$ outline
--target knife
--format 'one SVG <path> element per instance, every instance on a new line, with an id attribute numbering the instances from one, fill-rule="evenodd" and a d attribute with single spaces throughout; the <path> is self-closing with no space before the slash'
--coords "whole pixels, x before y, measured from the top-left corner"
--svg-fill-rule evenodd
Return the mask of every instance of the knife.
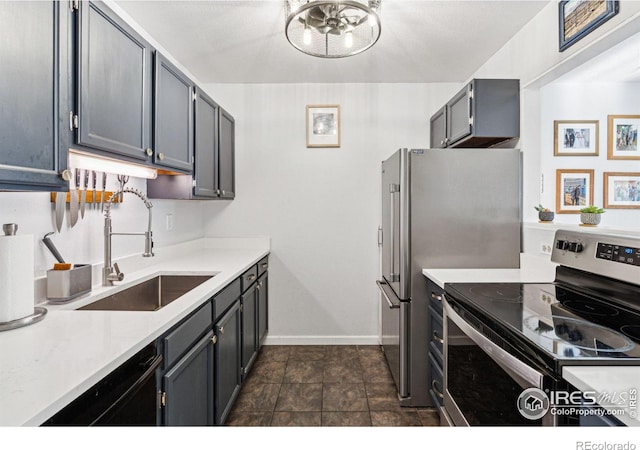
<path id="1" fill-rule="evenodd" d="M 73 227 L 77 223 L 78 217 L 78 193 L 76 189 L 80 184 L 80 169 L 75 168 L 75 176 L 72 182 L 72 187 L 70 191 L 70 226 Z"/>
<path id="2" fill-rule="evenodd" d="M 94 170 L 92 170 L 92 185 L 93 189 L 92 204 L 92 208 L 96 208 L 97 206 L 96 188 L 97 180 L 97 172 Z"/>
<path id="3" fill-rule="evenodd" d="M 88 187 L 89 181 L 89 170 L 84 170 L 84 178 L 83 187 L 81 191 L 80 192 L 81 196 L 80 197 L 80 209 L 81 217 L 84 218 L 85 207 L 86 201 L 86 195 Z"/>
<path id="4" fill-rule="evenodd" d="M 108 173 L 104 172 L 102 174 L 102 184 L 101 203 L 101 212 L 105 211 L 104 210 L 105 196 L 106 192 L 107 174 Z"/>
<path id="5" fill-rule="evenodd" d="M 60 233 L 62 226 L 64 216 L 66 201 L 66 192 L 56 192 L 55 209 L 55 218 L 56 228 L 59 234 Z"/>

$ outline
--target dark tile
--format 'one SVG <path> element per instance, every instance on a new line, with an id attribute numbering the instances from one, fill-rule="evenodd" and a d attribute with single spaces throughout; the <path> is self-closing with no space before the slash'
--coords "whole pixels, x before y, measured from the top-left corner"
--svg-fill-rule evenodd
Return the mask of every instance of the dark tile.
<path id="1" fill-rule="evenodd" d="M 323 371 L 325 362 L 323 360 L 317 361 L 306 361 L 291 360 L 287 364 L 283 380 L 283 383 L 321 383 L 323 379 Z"/>
<path id="2" fill-rule="evenodd" d="M 327 361 L 324 368 L 323 381 L 325 383 L 348 383 L 363 382 L 362 369 L 358 361 L 359 360 L 347 360 L 343 361 Z"/>
<path id="3" fill-rule="evenodd" d="M 259 361 L 287 361 L 289 357 L 290 346 L 268 346 L 266 345 L 261 348 L 258 358 Z"/>
<path id="4" fill-rule="evenodd" d="M 257 361 L 253 366 L 248 377 L 247 382 L 251 384 L 258 383 L 281 383 L 282 381 L 287 363 L 283 361 Z"/>
<path id="5" fill-rule="evenodd" d="M 363 381 L 370 383 L 392 383 L 393 379 L 389 370 L 387 366 L 363 366 Z"/>
<path id="6" fill-rule="evenodd" d="M 311 383 L 307 384 L 282 384 L 276 406 L 276 411 L 321 411 L 322 403 L 322 384 L 318 383 Z"/>
<path id="7" fill-rule="evenodd" d="M 368 397 L 382 397 L 393 398 L 397 399 L 397 391 L 394 383 L 371 383 L 367 382 L 365 385 L 365 389 Z"/>
<path id="8" fill-rule="evenodd" d="M 395 384 L 391 383 L 365 383 L 365 388 L 367 392 L 367 399 L 369 403 L 369 409 L 372 411 L 402 411 Z"/>
<path id="9" fill-rule="evenodd" d="M 376 357 L 380 356 L 384 357 L 384 355 L 380 346 L 376 345 L 365 346 L 359 345 L 357 348 L 358 352 L 361 357 Z"/>
<path id="10" fill-rule="evenodd" d="M 422 424 L 418 415 L 417 411 L 413 410 L 414 411 L 370 411 L 372 426 L 421 426 Z"/>
<path id="11" fill-rule="evenodd" d="M 325 346 L 291 346 L 289 354 L 289 360 L 304 360 L 308 361 L 317 360 L 324 360 L 326 355 L 326 350 Z"/>
<path id="12" fill-rule="evenodd" d="M 251 383 L 243 386 L 234 406 L 234 409 L 240 411 L 274 411 L 280 388 L 280 384 L 273 384 Z"/>
<path id="13" fill-rule="evenodd" d="M 322 417 L 320 412 L 274 412 L 271 424 L 272 427 L 297 426 L 305 427 L 312 426 L 321 426 Z"/>
<path id="14" fill-rule="evenodd" d="M 356 346 L 343 345 L 339 346 L 326 346 L 326 359 L 331 361 L 335 360 L 342 361 L 342 360 L 355 359 L 359 357 L 359 354 Z"/>
<path id="15" fill-rule="evenodd" d="M 429 409 L 421 410 L 420 409 L 417 411 L 423 426 L 440 426 L 440 419 L 439 415 L 437 411 L 433 409 Z"/>
<path id="16" fill-rule="evenodd" d="M 342 383 L 338 384 L 330 383 L 323 384 L 323 396 L 322 411 L 368 411 L 368 407 L 365 389 L 363 383 Z"/>
<path id="17" fill-rule="evenodd" d="M 227 419 L 225 425 L 230 426 L 253 427 L 257 427 L 261 426 L 266 427 L 271 425 L 272 417 L 272 412 L 265 412 L 243 411 L 233 410 Z"/>
<path id="18" fill-rule="evenodd" d="M 368 411 L 347 412 L 343 411 L 338 412 L 330 411 L 322 411 L 322 426 L 371 426 L 371 419 Z"/>

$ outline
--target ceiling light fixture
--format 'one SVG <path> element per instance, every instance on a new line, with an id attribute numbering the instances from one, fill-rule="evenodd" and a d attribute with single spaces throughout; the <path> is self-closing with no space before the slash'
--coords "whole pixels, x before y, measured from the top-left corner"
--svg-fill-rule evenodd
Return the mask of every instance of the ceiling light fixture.
<path id="1" fill-rule="evenodd" d="M 297 49 L 309 55 L 326 58 L 339 58 L 359 54 L 374 45 L 380 37 L 381 27 L 379 15 L 381 0 L 285 0 L 286 25 L 285 30 L 288 41 Z"/>

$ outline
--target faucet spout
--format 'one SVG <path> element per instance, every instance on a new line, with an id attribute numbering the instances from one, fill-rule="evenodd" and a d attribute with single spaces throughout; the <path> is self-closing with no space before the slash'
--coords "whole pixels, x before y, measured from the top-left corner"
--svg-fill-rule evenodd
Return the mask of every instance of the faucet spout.
<path id="1" fill-rule="evenodd" d="M 117 264 L 112 264 L 112 235 L 145 235 L 145 245 L 143 257 L 154 257 L 151 225 L 152 223 L 152 215 L 151 211 L 152 205 L 148 198 L 141 192 L 132 188 L 124 188 L 114 193 L 107 202 L 105 207 L 104 240 L 104 262 L 102 274 L 102 286 L 112 286 L 114 281 L 122 281 L 125 274 L 121 272 Z M 135 195 L 143 201 L 148 211 L 148 226 L 146 232 L 132 233 L 115 233 L 112 231 L 111 208 L 113 200 L 124 193 L 130 193 Z"/>

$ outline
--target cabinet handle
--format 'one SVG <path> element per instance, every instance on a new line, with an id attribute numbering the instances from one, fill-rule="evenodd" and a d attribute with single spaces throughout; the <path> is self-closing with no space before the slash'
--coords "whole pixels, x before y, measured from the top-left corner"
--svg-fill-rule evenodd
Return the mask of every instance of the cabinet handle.
<path id="1" fill-rule="evenodd" d="M 223 326 L 219 328 L 219 330 L 220 334 L 224 334 L 224 326 Z"/>
<path id="2" fill-rule="evenodd" d="M 254 274 L 250 274 L 247 278 L 248 281 L 253 281 L 256 277 L 256 275 Z"/>
<path id="3" fill-rule="evenodd" d="M 256 287 L 257 290 L 260 290 L 261 288 L 261 283 L 258 283 Z"/>
<path id="4" fill-rule="evenodd" d="M 225 190 L 222 190 L 221 192 L 222 196 L 226 195 L 226 194 Z"/>
<path id="5" fill-rule="evenodd" d="M 70 181 L 72 177 L 71 171 L 67 169 L 66 169 L 62 171 L 60 175 L 63 180 L 66 181 Z"/>
<path id="6" fill-rule="evenodd" d="M 442 295 L 438 295 L 432 292 L 431 294 L 431 298 L 438 301 L 442 302 Z"/>
<path id="7" fill-rule="evenodd" d="M 145 152 L 147 156 L 151 156 L 153 154 L 153 150 L 151 148 L 147 148 L 146 147 Z"/>
<path id="8" fill-rule="evenodd" d="M 432 380 L 432 388 L 436 394 L 439 398 L 443 399 L 444 397 L 443 393 L 437 388 L 437 380 L 433 379 L 435 380 Z"/>
<path id="9" fill-rule="evenodd" d="M 221 192 L 220 190 L 215 190 L 215 194 L 219 196 Z"/>
<path id="10" fill-rule="evenodd" d="M 162 159 L 163 161 L 165 157 L 164 153 L 160 152 L 158 155 L 158 159 L 162 161 Z"/>
<path id="11" fill-rule="evenodd" d="M 443 338 L 438 335 L 437 331 L 433 331 L 433 339 L 443 345 L 444 345 L 444 341 Z"/>
<path id="12" fill-rule="evenodd" d="M 268 267 L 268 263 L 262 263 L 261 266 L 263 269 L 267 269 Z"/>
<path id="13" fill-rule="evenodd" d="M 211 339 L 212 343 L 215 345 L 217 342 L 217 336 L 214 334 Z"/>
<path id="14" fill-rule="evenodd" d="M 441 140 L 440 144 L 443 145 L 445 144 L 445 140 L 443 140 L 445 139 Z"/>

